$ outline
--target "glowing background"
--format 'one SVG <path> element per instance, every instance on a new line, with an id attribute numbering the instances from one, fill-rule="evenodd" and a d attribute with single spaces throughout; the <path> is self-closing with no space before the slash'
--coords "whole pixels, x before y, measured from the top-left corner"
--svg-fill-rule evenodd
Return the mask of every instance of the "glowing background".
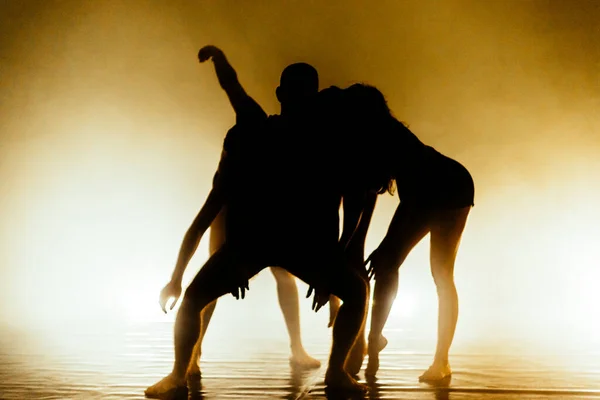
<path id="1" fill-rule="evenodd" d="M 212 43 L 224 49 L 247 90 L 271 113 L 279 112 L 274 92 L 283 66 L 300 60 L 312 63 L 320 71 L 322 87 L 363 81 L 376 85 L 387 95 L 391 108 L 422 140 L 470 168 L 476 183 L 476 203 L 464 236 L 456 271 L 462 308 L 454 351 L 467 352 L 506 344 L 553 351 L 593 353 L 600 351 L 599 282 L 600 239 L 600 77 L 599 2 L 591 1 L 562 2 L 556 1 L 382 1 L 371 9 L 363 2 L 267 2 L 39 1 L 3 1 L 0 15 L 0 315 L 6 328 L 43 333 L 47 342 L 64 340 L 64 328 L 117 326 L 124 321 L 164 320 L 157 306 L 157 294 L 170 275 L 183 234 L 208 193 L 224 134 L 235 119 L 209 65 L 198 65 L 195 54 L 201 45 Z M 388 328 L 415 328 L 426 351 L 434 351 L 436 298 L 428 267 L 428 240 L 416 247 L 401 271 L 400 294 Z M 251 283 L 250 298 L 242 303 L 225 298 L 217 312 L 210 336 L 222 334 L 237 321 L 259 320 L 253 326 L 270 325 L 279 339 L 286 337 L 270 275 L 266 271 Z M 382 236 L 398 199 L 381 197 L 368 242 L 370 251 Z M 327 314 L 311 315 L 307 300 L 302 305 L 304 328 L 325 325 Z M 206 259 L 208 244 L 204 241 L 186 276 L 190 278 Z"/>

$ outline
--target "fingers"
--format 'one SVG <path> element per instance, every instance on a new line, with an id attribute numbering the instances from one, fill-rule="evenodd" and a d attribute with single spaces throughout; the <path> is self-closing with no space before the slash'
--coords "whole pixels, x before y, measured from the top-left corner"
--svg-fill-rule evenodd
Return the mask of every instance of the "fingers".
<path id="1" fill-rule="evenodd" d="M 208 60 L 212 57 L 219 52 L 221 52 L 221 50 L 215 46 L 211 45 L 208 45 L 201 48 L 198 53 L 198 58 L 200 62 L 204 62 Z"/>
<path id="2" fill-rule="evenodd" d="M 377 262 L 376 261 L 377 256 L 377 252 L 375 251 L 365 260 L 364 264 L 365 268 L 366 266 L 367 276 L 370 281 L 374 276 L 375 275 Z"/>
<path id="3" fill-rule="evenodd" d="M 249 291 L 249 282 L 247 281 L 244 283 L 242 283 L 237 286 L 230 292 L 236 300 L 243 299 L 245 298 L 246 291 Z"/>
<path id="4" fill-rule="evenodd" d="M 178 300 L 179 296 L 175 296 L 177 297 L 171 297 L 172 301 L 172 303 L 170 307 L 170 311 L 171 309 L 172 311 L 175 306 Z"/>
<path id="5" fill-rule="evenodd" d="M 159 298 L 159 303 L 162 310 L 166 315 L 167 312 L 167 308 L 168 306 L 169 310 L 173 310 L 178 300 L 179 296 L 161 296 L 160 300 Z M 170 303 L 170 306 L 167 305 Z"/>
<path id="6" fill-rule="evenodd" d="M 306 295 L 306 298 L 310 298 L 311 295 L 313 291 L 314 290 L 312 286 L 309 286 L 309 288 Z"/>
<path id="7" fill-rule="evenodd" d="M 166 315 L 167 312 L 167 308 L 166 310 L 168 300 L 170 296 L 166 293 L 165 289 L 163 289 L 160 294 L 159 297 L 159 304 L 162 310 Z"/>
<path id="8" fill-rule="evenodd" d="M 316 307 L 315 312 L 317 312 L 321 309 L 323 305 L 322 302 L 318 302 Z"/>

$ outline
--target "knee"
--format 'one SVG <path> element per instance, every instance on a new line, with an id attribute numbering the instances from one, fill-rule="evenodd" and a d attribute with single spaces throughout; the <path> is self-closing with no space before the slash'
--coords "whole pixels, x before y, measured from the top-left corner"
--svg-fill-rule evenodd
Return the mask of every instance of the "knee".
<path id="1" fill-rule="evenodd" d="M 183 299 L 180 306 L 180 312 L 184 312 L 189 313 L 198 314 L 204 310 L 208 305 L 214 302 L 214 300 L 210 299 L 206 296 L 202 295 L 202 291 L 196 290 L 190 290 L 191 288 L 190 286 L 185 292 Z"/>
<path id="2" fill-rule="evenodd" d="M 399 269 L 392 266 L 387 266 L 375 270 L 375 281 L 379 283 L 380 282 L 384 282 L 388 284 L 393 286 L 398 284 L 399 278 Z"/>
<path id="3" fill-rule="evenodd" d="M 451 291 L 456 291 L 455 284 L 453 274 L 445 271 L 439 271 L 433 273 L 433 279 L 438 293 L 445 293 Z"/>
<path id="4" fill-rule="evenodd" d="M 363 309 L 366 309 L 368 301 L 369 293 L 369 283 L 365 280 L 357 276 L 357 280 L 356 278 L 347 292 L 346 296 L 339 298 L 346 304 Z"/>

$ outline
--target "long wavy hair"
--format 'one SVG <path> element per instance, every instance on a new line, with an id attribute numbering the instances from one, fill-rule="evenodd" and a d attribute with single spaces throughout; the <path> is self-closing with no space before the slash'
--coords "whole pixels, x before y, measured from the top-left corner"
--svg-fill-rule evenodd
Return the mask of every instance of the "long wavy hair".
<path id="1" fill-rule="evenodd" d="M 397 149 L 394 136 L 398 124 L 407 129 L 403 124 L 394 117 L 382 92 L 373 86 L 357 82 L 344 90 L 344 105 L 348 132 L 355 161 L 359 167 L 361 176 L 368 181 L 371 188 L 382 194 L 386 192 L 393 194 L 395 189 L 394 168 Z"/>

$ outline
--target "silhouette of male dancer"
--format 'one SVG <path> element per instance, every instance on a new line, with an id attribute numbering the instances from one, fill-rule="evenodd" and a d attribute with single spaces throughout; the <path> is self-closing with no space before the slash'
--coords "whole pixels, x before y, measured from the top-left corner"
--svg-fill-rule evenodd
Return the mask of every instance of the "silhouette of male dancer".
<path id="1" fill-rule="evenodd" d="M 293 129 L 303 126 L 308 117 L 305 106 L 310 96 L 299 96 L 289 118 L 268 118 L 253 105 L 238 110 L 236 101 L 231 101 L 238 118 L 238 126 L 252 127 L 245 132 L 234 127 L 228 134 L 215 183 L 204 205 L 185 236 L 172 279 L 161 292 L 161 305 L 164 309 L 167 299 L 181 295 L 181 277 L 201 238 L 223 207 L 227 205 L 225 243 L 206 263 L 187 289 L 176 319 L 175 334 L 175 363 L 172 373 L 146 390 L 146 396 L 168 399 L 186 384 L 186 374 L 194 345 L 200 334 L 200 315 L 204 308 L 223 294 L 241 289 L 243 297 L 249 279 L 268 266 L 279 265 L 309 284 L 316 292 L 315 302 L 319 303 L 331 293 L 343 300 L 333 327 L 333 343 L 325 380 L 328 386 L 362 392 L 366 388 L 354 380 L 345 370 L 346 359 L 365 320 L 368 285 L 357 271 L 344 267 L 341 254 L 356 228 L 363 208 L 364 188 L 351 187 L 356 193 L 348 193 L 348 179 L 341 179 L 336 154 L 326 146 L 315 146 L 314 137 L 307 138 Z M 235 71 L 224 67 L 218 76 L 222 86 L 226 85 Z M 344 202 L 344 230 L 339 238 L 339 207 L 343 196 Z M 276 91 L 283 107 L 290 99 L 282 86 Z"/>
<path id="2" fill-rule="evenodd" d="M 301 339 L 300 319 L 298 290 L 294 276 L 282 268 L 272 266 L 270 269 L 276 281 L 278 298 L 290 339 L 291 356 L 290 362 L 295 365 L 307 368 L 320 368 L 320 362 L 309 355 L 304 348 Z M 247 94 L 241 85 L 234 70 L 221 50 L 213 46 L 206 46 L 199 51 L 199 61 L 204 62 L 212 58 L 216 73 L 222 88 L 226 93 L 238 118 L 236 122 L 243 125 L 246 117 L 254 114 L 261 118 L 265 118 L 266 114 L 254 99 Z M 319 85 L 317 71 L 311 66 L 304 64 L 293 64 L 284 70 L 282 74 L 278 96 L 281 103 L 281 115 L 287 117 L 290 113 L 294 113 L 299 99 L 317 94 Z M 202 317 L 201 333 L 195 347 L 191 362 L 189 367 L 188 376 L 200 376 L 199 364 L 202 342 L 216 305 L 216 300 L 203 310 Z M 211 225 L 209 250 L 211 256 L 226 242 L 226 208 L 224 208 Z"/>

